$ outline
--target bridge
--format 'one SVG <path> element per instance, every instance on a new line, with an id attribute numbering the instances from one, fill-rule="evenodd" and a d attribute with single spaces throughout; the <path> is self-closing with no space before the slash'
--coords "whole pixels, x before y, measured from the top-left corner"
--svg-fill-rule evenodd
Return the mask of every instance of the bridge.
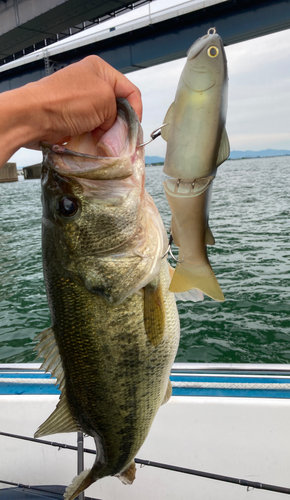
<path id="1" fill-rule="evenodd" d="M 98 31 L 76 38 L 72 38 L 58 44 L 46 45 L 40 50 L 31 53 L 20 59 L 16 59 L 0 66 L 0 92 L 14 88 L 36 80 L 55 70 L 79 60 L 89 54 L 97 54 L 120 71 L 126 73 L 184 57 L 189 47 L 195 39 L 205 34 L 210 27 L 215 26 L 226 46 L 231 44 L 290 28 L 290 0 L 191 0 L 179 5 L 152 14 L 149 2 L 147 14 L 131 22 L 125 22 L 109 28 L 99 26 Z M 109 17 L 113 17 L 117 13 L 110 8 L 117 3 L 120 9 L 135 7 L 127 2 L 107 1 L 94 3 L 100 4 Z M 69 0 L 52 0 L 60 3 L 63 8 L 69 4 Z M 77 4 L 85 4 L 87 0 L 72 0 Z M 73 18 L 70 13 L 68 21 L 79 18 Z M 33 0 L 21 0 L 26 3 Z M 0 9 L 0 17 L 2 25 L 2 15 Z M 0 45 L 2 35 L 0 30 Z M 41 34 L 46 35 L 45 29 Z"/>
<path id="2" fill-rule="evenodd" d="M 88 0 L 0 0 L 0 59 L 16 53 L 28 47 L 43 41 L 44 39 L 49 40 L 56 41 L 56 34 L 62 35 L 67 30 L 71 30 L 71 34 L 81 29 L 80 23 L 85 23 L 90 26 L 89 20 L 98 19 L 105 19 L 122 12 L 128 7 L 132 5 L 132 0 L 95 0 L 94 2 Z M 141 0 L 137 0 L 137 5 Z"/>

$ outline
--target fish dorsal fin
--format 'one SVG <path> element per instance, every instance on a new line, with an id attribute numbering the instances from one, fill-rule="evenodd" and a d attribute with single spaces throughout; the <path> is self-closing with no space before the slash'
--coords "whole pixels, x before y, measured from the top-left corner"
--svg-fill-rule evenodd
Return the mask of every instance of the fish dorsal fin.
<path id="1" fill-rule="evenodd" d="M 205 244 L 208 245 L 214 245 L 215 243 L 215 239 L 213 235 L 209 226 L 207 226 L 205 234 Z"/>
<path id="2" fill-rule="evenodd" d="M 172 116 L 173 116 L 175 102 L 173 102 L 168 109 L 163 122 L 164 124 L 168 123 L 169 125 L 172 120 Z M 168 125 L 169 126 L 164 126 L 161 130 L 161 137 L 166 141 L 168 141 L 169 136 L 170 126 Z"/>
<path id="3" fill-rule="evenodd" d="M 43 424 L 39 427 L 34 436 L 35 437 L 39 437 L 52 434 L 67 432 L 76 432 L 81 431 L 81 429 L 72 416 L 68 405 L 65 388 L 63 390 L 60 397 L 59 402 L 53 412 Z"/>
<path id="4" fill-rule="evenodd" d="M 228 136 L 225 128 L 224 127 L 222 134 L 219 151 L 218 154 L 216 166 L 218 167 L 220 165 L 229 157 L 230 153 L 230 146 Z"/>
<path id="5" fill-rule="evenodd" d="M 64 372 L 62 363 L 57 344 L 56 344 L 54 332 L 52 326 L 39 334 L 36 338 L 38 342 L 35 349 L 38 353 L 37 358 L 41 357 L 45 358 L 40 368 L 50 373 L 57 378 L 57 383 L 61 391 L 64 387 Z"/>
<path id="6" fill-rule="evenodd" d="M 222 133 L 220 145 L 217 160 L 216 165 L 217 167 L 220 165 L 229 157 L 230 153 L 230 146 L 228 136 L 225 128 L 224 128 Z"/>
<path id="7" fill-rule="evenodd" d="M 43 357 L 44 361 L 41 366 L 46 372 L 50 372 L 52 376 L 56 377 L 61 391 L 62 391 L 59 402 L 54 411 L 48 418 L 39 428 L 35 434 L 35 437 L 39 437 L 45 435 L 66 432 L 75 432 L 81 430 L 70 413 L 66 395 L 64 371 L 57 344 L 56 344 L 54 332 L 52 326 L 39 334 L 36 338 L 39 342 L 35 349 L 39 352 L 37 357 Z"/>

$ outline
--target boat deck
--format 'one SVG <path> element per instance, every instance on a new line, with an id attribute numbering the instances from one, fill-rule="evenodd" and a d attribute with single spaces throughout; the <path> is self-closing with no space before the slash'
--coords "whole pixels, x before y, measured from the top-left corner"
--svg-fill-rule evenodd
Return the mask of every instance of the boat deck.
<path id="1" fill-rule="evenodd" d="M 88 498 L 103 500 L 146 500 L 150 499 L 187 500 L 193 496 L 201 500 L 239 500 L 248 499 L 250 489 L 253 499 L 282 499 L 281 493 L 290 494 L 289 468 L 290 458 L 289 422 L 290 418 L 290 365 L 212 365 L 178 364 L 173 367 L 171 378 L 173 387 L 173 395 L 169 403 L 161 407 L 148 436 L 138 455 L 136 480 L 132 486 L 125 486 L 115 478 L 105 478 L 91 486 L 86 493 Z M 54 380 L 39 370 L 39 365 L 0 365 L 0 401 L 1 407 L 0 424 L 0 499 L 18 500 L 40 498 L 61 498 L 64 485 L 68 485 L 76 474 L 77 464 L 76 448 L 78 436 L 74 433 L 49 436 L 42 440 L 33 440 L 34 432 L 53 410 L 60 394 Z M 95 446 L 91 437 L 85 437 L 85 469 L 93 464 Z M 18 485 L 39 485 L 50 493 L 7 486 L 2 480 Z M 260 483 L 280 488 L 271 492 L 256 488 Z M 235 479 L 246 486 L 224 482 L 224 476 Z M 58 491 L 50 490 L 51 486 L 42 485 L 62 485 Z M 179 467 L 182 472 L 176 472 L 174 466 Z M 26 437 L 30 440 L 20 439 L 16 436 Z M 161 466 L 169 466 L 169 471 Z"/>

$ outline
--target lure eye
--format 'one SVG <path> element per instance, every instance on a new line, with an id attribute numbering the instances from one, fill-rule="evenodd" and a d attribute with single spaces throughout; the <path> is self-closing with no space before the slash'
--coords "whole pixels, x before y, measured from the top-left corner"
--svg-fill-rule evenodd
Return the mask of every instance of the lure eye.
<path id="1" fill-rule="evenodd" d="M 76 200 L 72 198 L 67 197 L 63 197 L 58 203 L 57 205 L 57 209 L 60 215 L 64 217 L 71 217 L 77 213 L 78 209 L 78 204 Z"/>
<path id="2" fill-rule="evenodd" d="M 207 53 L 209 57 L 213 58 L 217 57 L 219 53 L 219 49 L 217 47 L 213 46 L 212 46 L 208 49 Z"/>

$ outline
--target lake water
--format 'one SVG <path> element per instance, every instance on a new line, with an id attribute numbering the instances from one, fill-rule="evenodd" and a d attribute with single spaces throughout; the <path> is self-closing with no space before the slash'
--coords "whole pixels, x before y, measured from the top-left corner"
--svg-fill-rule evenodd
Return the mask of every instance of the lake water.
<path id="1" fill-rule="evenodd" d="M 217 243 L 208 249 L 209 258 L 226 299 L 224 303 L 215 302 L 207 297 L 200 303 L 178 303 L 181 325 L 181 341 L 176 361 L 189 362 L 219 362 L 290 363 L 290 219 L 289 215 L 290 199 L 290 157 L 228 161 L 220 166 L 214 184 L 210 216 L 210 225 Z M 50 325 L 50 320 L 42 273 L 41 248 L 41 223 L 40 180 L 0 184 L 0 362 L 30 362 L 35 360 L 35 335 Z M 153 197 L 166 226 L 170 227 L 170 215 L 161 183 L 165 177 L 160 166 L 147 169 L 147 189 Z"/>

